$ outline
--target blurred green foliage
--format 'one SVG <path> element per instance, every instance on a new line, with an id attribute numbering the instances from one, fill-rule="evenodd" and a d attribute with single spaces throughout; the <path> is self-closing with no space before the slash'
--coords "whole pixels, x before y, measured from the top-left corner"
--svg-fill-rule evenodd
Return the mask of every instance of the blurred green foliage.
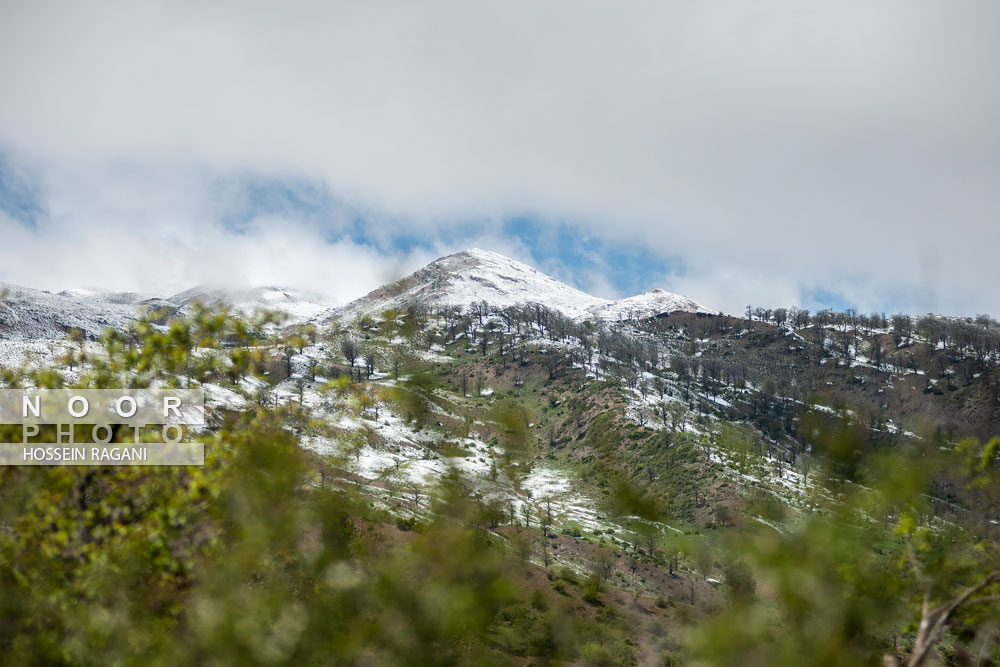
<path id="1" fill-rule="evenodd" d="M 581 654 L 581 634 L 591 637 L 585 651 L 604 651 L 589 622 L 548 601 L 525 583 L 528 563 L 498 536 L 478 527 L 484 517 L 464 480 L 455 472 L 442 479 L 427 517 L 401 524 L 349 485 L 316 474 L 326 464 L 299 447 L 293 426 L 303 421 L 295 402 L 284 405 L 254 405 L 203 437 L 208 459 L 203 467 L 174 468 L 112 467 L 10 467 L 0 469 L 0 665 L 163 665 L 342 664 L 431 665 L 506 663 L 521 655 L 574 659 Z M 122 386 L 197 381 L 235 382 L 248 375 L 260 375 L 287 341 L 272 345 L 265 333 L 266 322 L 247 323 L 221 312 L 197 309 L 188 317 L 167 319 L 152 315 L 125 334 L 109 332 L 102 341 L 105 353 L 92 358 L 79 386 Z M 417 373 L 387 395 L 415 421 L 425 416 L 433 384 L 429 375 Z M 5 376 L 13 385 L 61 386 L 60 375 L 51 369 Z M 504 435 L 515 445 L 525 446 L 522 414 Z M 603 631 L 617 656 L 624 631 Z M 333 381 L 329 387 L 345 392 L 347 384 Z"/>
<path id="2" fill-rule="evenodd" d="M 77 342 L 63 363 L 85 368 L 77 384 L 88 387 L 254 383 L 262 397 L 242 411 L 226 411 L 205 435 L 205 467 L 0 468 L 0 665 L 361 665 L 554 664 L 856 665 L 892 661 L 998 664 L 1000 552 L 996 543 L 1000 513 L 1000 441 L 964 440 L 951 447 L 930 440 L 888 450 L 874 448 L 856 426 L 804 428 L 826 469 L 816 471 L 809 509 L 787 507 L 760 489 L 747 494 L 739 508 L 716 506 L 717 537 L 661 530 L 663 516 L 695 517 L 701 472 L 696 436 L 686 433 L 628 438 L 606 411 L 593 419 L 583 444 L 602 458 L 586 468 L 593 483 L 606 489 L 606 509 L 627 529 L 586 538 L 572 521 L 561 537 L 513 522 L 513 508 L 478 495 L 471 482 L 453 468 L 404 516 L 390 513 L 335 470 L 337 463 L 300 448 L 302 433 L 320 428 L 297 403 L 270 400 L 266 391 L 286 375 L 292 352 L 310 344 L 317 332 L 281 330 L 269 314 L 251 321 L 199 306 L 183 317 L 153 312 L 130 331 L 105 334 L 100 355 Z M 372 387 L 352 375 L 333 377 L 320 389 L 365 412 L 381 397 L 417 428 L 428 425 L 440 379 L 413 367 L 392 386 Z M 538 453 L 531 409 L 515 398 L 496 398 L 477 415 L 501 448 L 504 471 L 515 487 Z M 765 454 L 752 429 L 722 426 L 718 442 L 742 467 Z M 4 384 L 61 387 L 64 377 L 53 368 L 4 370 Z M 591 559 L 587 575 L 548 565 L 556 548 Z M 620 454 L 649 467 L 630 478 L 603 463 Z M 389 334 L 413 335 L 413 319 L 383 316 Z"/>

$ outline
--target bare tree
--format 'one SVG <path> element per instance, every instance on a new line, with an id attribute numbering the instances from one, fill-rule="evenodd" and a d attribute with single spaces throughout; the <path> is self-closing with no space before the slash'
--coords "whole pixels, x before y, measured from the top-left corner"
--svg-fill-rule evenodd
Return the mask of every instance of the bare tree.
<path id="1" fill-rule="evenodd" d="M 353 339 L 349 338 L 344 338 L 341 343 L 341 351 L 353 370 L 358 354 L 357 346 Z"/>

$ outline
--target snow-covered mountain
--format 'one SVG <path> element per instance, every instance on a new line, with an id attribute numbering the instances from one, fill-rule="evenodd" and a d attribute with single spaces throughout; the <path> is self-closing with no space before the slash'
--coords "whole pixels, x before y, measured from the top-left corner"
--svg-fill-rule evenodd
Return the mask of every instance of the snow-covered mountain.
<path id="1" fill-rule="evenodd" d="M 468 307 L 472 303 L 486 300 L 490 305 L 507 306 L 525 303 L 540 303 L 575 317 L 586 316 L 588 308 L 603 305 L 606 301 L 566 285 L 526 265 L 499 254 L 474 248 L 437 259 L 409 276 L 381 287 L 336 311 L 336 317 L 344 319 L 352 319 L 366 315 L 376 316 L 384 311 L 418 303 L 427 305 Z"/>
<path id="2" fill-rule="evenodd" d="M 520 262 L 493 252 L 474 248 L 440 258 L 407 277 L 379 288 L 333 312 L 333 317 L 350 320 L 366 315 L 377 316 L 384 311 L 418 303 L 433 306 L 454 306 L 466 308 L 474 303 L 484 301 L 493 306 L 508 306 L 526 304 L 540 304 L 577 320 L 600 320 L 611 321 L 647 317 L 673 311 L 710 312 L 706 308 L 685 297 L 658 289 L 630 298 L 613 301 L 593 296 L 558 281 Z"/>
<path id="3" fill-rule="evenodd" d="M 68 289 L 61 292 L 56 295 L 81 300 L 88 300 L 92 301 L 125 305 L 133 305 L 145 301 L 148 297 L 136 292 L 127 292 L 115 291 L 94 287 L 81 287 Z"/>
<path id="4" fill-rule="evenodd" d="M 0 283 L 0 340 L 60 339 L 73 329 L 78 329 L 93 339 L 107 327 L 124 328 L 146 307 L 183 307 L 196 303 L 214 304 L 223 303 L 235 310 L 247 314 L 260 309 L 278 310 L 287 314 L 290 322 L 324 321 L 332 318 L 353 319 L 366 315 L 377 316 L 384 311 L 418 303 L 433 306 L 454 306 L 462 308 L 484 301 L 493 306 L 539 304 L 577 320 L 612 321 L 644 318 L 673 311 L 710 312 L 699 304 L 685 297 L 657 289 L 630 298 L 613 301 L 593 296 L 569 286 L 509 257 L 479 249 L 470 249 L 438 259 L 407 277 L 381 287 L 339 309 L 318 294 L 290 288 L 268 286 L 245 289 L 231 289 L 202 285 L 164 299 L 135 293 L 86 287 L 69 289 L 58 294 Z"/>
<path id="5" fill-rule="evenodd" d="M 264 286 L 246 289 L 230 289 L 201 285 L 169 297 L 167 301 L 181 307 L 199 302 L 207 305 L 224 304 L 237 311 L 247 314 L 264 309 L 282 312 L 288 315 L 291 322 L 300 322 L 307 321 L 329 310 L 334 305 L 320 295 L 305 291 L 285 287 L 271 286 Z"/>
<path id="6" fill-rule="evenodd" d="M 607 321 L 642 319 L 655 316 L 659 314 L 679 311 L 692 312 L 712 312 L 696 302 L 684 296 L 669 292 L 659 288 L 655 288 L 642 294 L 609 302 L 590 311 L 599 319 Z"/>
<path id="7" fill-rule="evenodd" d="M 0 283 L 0 338 L 20 340 L 39 339 L 60 339 L 72 330 L 77 328 L 89 337 L 97 337 L 107 327 L 123 328 L 136 317 L 137 303 L 121 303 L 72 292 L 53 294 L 49 292 Z"/>
<path id="8" fill-rule="evenodd" d="M 319 296 L 298 290 L 270 286 L 239 290 L 231 290 L 201 286 L 180 293 L 166 299 L 146 296 L 135 292 L 122 292 L 89 287 L 68 289 L 56 294 L 50 292 L 0 283 L 0 339 L 15 340 L 50 340 L 63 338 L 70 330 L 79 329 L 89 338 L 96 338 L 108 327 L 124 329 L 145 309 L 162 307 L 180 309 L 197 302 L 208 304 L 224 303 L 234 310 L 247 314 L 260 309 L 276 310 L 288 314 L 290 323 L 306 322 L 330 310 L 333 305 Z"/>

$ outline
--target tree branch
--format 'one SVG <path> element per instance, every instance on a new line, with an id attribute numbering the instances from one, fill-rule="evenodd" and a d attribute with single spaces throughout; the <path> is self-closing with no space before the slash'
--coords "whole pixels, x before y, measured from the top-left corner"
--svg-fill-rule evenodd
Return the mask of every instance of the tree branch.
<path id="1" fill-rule="evenodd" d="M 939 640 L 944 628 L 956 610 L 985 588 L 1000 581 L 1000 570 L 995 570 L 978 582 L 950 601 L 936 608 L 932 611 L 928 611 L 929 605 L 929 591 L 925 593 L 922 607 L 921 618 L 915 648 L 908 665 L 910 667 L 917 667 L 923 663 L 932 648 Z"/>

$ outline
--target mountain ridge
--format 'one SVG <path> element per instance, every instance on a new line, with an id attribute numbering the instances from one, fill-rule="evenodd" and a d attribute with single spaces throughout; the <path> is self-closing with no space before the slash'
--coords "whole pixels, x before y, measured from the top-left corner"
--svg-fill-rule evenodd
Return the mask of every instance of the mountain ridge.
<path id="1" fill-rule="evenodd" d="M 412 305 L 451 306 L 466 310 L 483 301 L 494 307 L 540 305 L 577 321 L 616 321 L 642 319 L 672 312 L 712 313 L 707 308 L 686 297 L 657 288 L 635 296 L 613 300 L 596 297 L 564 283 L 528 265 L 498 253 L 472 247 L 435 260 L 402 279 L 381 286 L 343 306 L 334 305 L 319 294 L 300 289 L 270 285 L 247 288 L 229 288 L 216 285 L 199 285 L 166 297 L 151 297 L 140 293 L 92 287 L 70 288 L 57 293 L 1 283 L 8 296 L 0 303 L 0 337 L 13 339 L 60 338 L 73 329 L 80 329 L 88 338 L 97 338 L 105 327 L 123 328 L 146 307 L 183 308 L 197 303 L 224 304 L 246 315 L 263 308 L 287 313 L 290 324 L 305 322 L 321 323 L 337 319 L 346 321 Z"/>

